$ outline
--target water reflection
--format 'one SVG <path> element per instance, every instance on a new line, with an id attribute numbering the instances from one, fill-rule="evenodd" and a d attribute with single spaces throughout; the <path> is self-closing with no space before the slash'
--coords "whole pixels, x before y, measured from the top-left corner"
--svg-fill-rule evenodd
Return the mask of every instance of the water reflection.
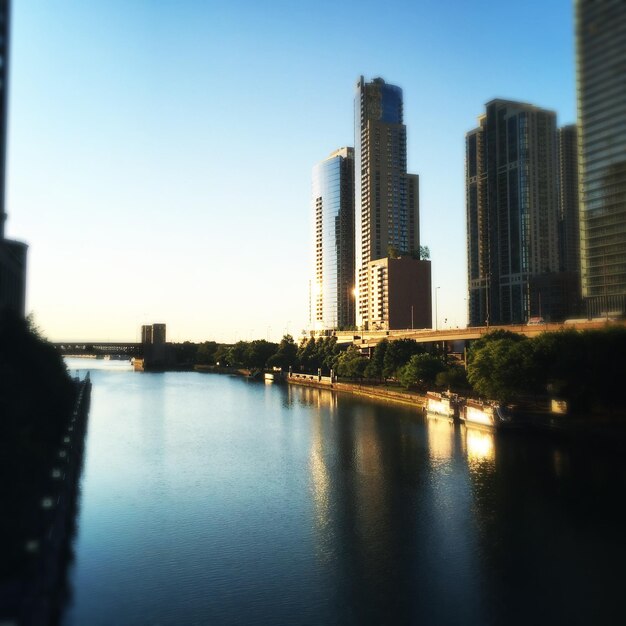
<path id="1" fill-rule="evenodd" d="M 471 468 L 475 469 L 485 463 L 490 464 L 494 464 L 496 456 L 495 437 L 494 432 L 479 428 L 464 425 L 462 427 L 465 433 L 465 448 L 469 464 Z"/>
<path id="2" fill-rule="evenodd" d="M 105 371 L 97 375 L 74 581 L 76 596 L 68 623 L 124 623 L 283 623 L 340 624 L 383 623 L 469 624 L 557 622 L 579 623 L 601 604 L 614 610 L 624 578 L 620 562 L 626 555 L 621 540 L 622 521 L 614 503 L 624 487 L 624 468 L 597 451 L 561 441 L 454 426 L 447 420 L 425 418 L 414 410 L 305 387 L 256 384 L 230 377 L 175 373 L 156 376 Z M 577 597 L 566 601 L 568 590 L 575 589 Z"/>
<path id="3" fill-rule="evenodd" d="M 454 451 L 455 431 L 455 427 L 454 422 L 450 419 L 427 412 L 425 415 L 427 429 L 429 450 L 434 462 L 442 462 L 449 461 L 452 457 Z"/>

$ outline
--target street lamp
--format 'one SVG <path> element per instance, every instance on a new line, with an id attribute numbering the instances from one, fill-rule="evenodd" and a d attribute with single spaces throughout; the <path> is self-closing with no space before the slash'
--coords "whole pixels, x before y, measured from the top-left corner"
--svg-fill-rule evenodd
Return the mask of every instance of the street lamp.
<path id="1" fill-rule="evenodd" d="M 435 330 L 438 330 L 438 291 L 440 288 L 438 285 L 435 290 Z"/>

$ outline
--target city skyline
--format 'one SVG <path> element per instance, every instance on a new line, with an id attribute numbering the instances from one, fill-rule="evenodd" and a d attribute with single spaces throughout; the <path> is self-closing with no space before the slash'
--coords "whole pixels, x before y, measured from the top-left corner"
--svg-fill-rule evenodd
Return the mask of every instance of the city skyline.
<path id="1" fill-rule="evenodd" d="M 353 145 L 351 104 L 354 80 L 360 75 L 382 76 L 405 91 L 405 123 L 409 129 L 407 167 L 420 174 L 421 243 L 431 248 L 433 288 L 439 287 L 439 319 L 452 326 L 465 324 L 466 264 L 465 260 L 464 135 L 474 126 L 476 111 L 493 96 L 520 99 L 557 112 L 559 126 L 575 121 L 573 8 L 569 3 L 559 7 L 529 3 L 522 18 L 509 6 L 499 13 L 503 24 L 516 18 L 536 36 L 529 38 L 518 32 L 495 33 L 496 16 L 485 19 L 478 7 L 456 3 L 444 9 L 430 2 L 416 9 L 399 2 L 377 19 L 382 23 L 381 46 L 374 50 L 358 37 L 359 28 L 374 22 L 352 3 L 337 9 L 320 34 L 319 19 L 305 9 L 272 4 L 266 12 L 246 3 L 218 7 L 189 2 L 181 9 L 162 7 L 158 12 L 144 3 L 50 7 L 38 2 L 13 8 L 8 167 L 7 236 L 29 242 L 28 309 L 50 339 L 135 339 L 140 326 L 152 319 L 166 320 L 172 340 L 279 338 L 286 330 L 297 336 L 306 325 L 307 292 L 300 275 L 308 273 L 310 166 L 339 145 Z M 471 72 L 497 44 L 506 51 L 479 84 Z M 338 61 L 329 44 L 342 32 L 347 37 L 349 53 Z M 472 24 L 484 29 L 480 47 L 469 36 Z M 394 9 L 407 17 L 392 33 Z M 169 38 L 161 51 L 159 44 L 166 31 Z M 540 25 L 531 17 L 541 10 Z"/>

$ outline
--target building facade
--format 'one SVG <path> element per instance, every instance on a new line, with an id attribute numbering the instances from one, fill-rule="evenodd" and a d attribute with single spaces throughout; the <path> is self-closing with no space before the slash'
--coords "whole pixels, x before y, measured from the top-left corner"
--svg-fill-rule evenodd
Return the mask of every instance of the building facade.
<path id="1" fill-rule="evenodd" d="M 4 233 L 6 217 L 5 202 L 6 147 L 7 131 L 7 124 L 9 57 L 10 17 L 10 0 L 0 0 L 0 240 L 4 238 Z"/>
<path id="2" fill-rule="evenodd" d="M 559 211 L 557 173 L 556 116 L 554 112 L 523 103 L 496 99 L 487 104 L 486 113 L 479 118 L 479 127 L 466 134 L 466 186 L 468 281 L 469 290 L 468 310 L 470 326 L 521 323 L 535 316 L 556 319 L 557 314 L 546 308 L 539 294 L 533 292 L 532 276 L 559 273 Z"/>
<path id="3" fill-rule="evenodd" d="M 5 239 L 5 225 L 6 219 L 5 196 L 6 156 L 8 88 L 9 70 L 10 7 L 10 0 L 0 0 L 0 311 L 7 310 L 21 317 L 25 316 L 26 273 L 27 245 L 21 242 Z"/>
<path id="4" fill-rule="evenodd" d="M 626 79 L 626 3 L 622 0 L 577 0 L 575 5 L 577 50 L 577 83 L 581 217 L 580 221 L 582 294 L 587 303 L 587 313 L 591 317 L 626 313 Z"/>
<path id="5" fill-rule="evenodd" d="M 431 299 L 423 295 L 431 293 L 431 266 L 428 260 L 416 260 L 410 257 L 385 257 L 368 263 L 363 273 L 366 278 L 366 288 L 369 296 L 365 303 L 363 314 L 368 321 L 368 330 L 413 329 L 432 328 Z"/>
<path id="6" fill-rule="evenodd" d="M 577 125 L 569 125 L 558 129 L 558 157 L 559 211 L 558 222 L 560 270 L 580 274 L 580 236 L 579 219 L 580 215 L 579 194 L 578 157 Z"/>
<path id="7" fill-rule="evenodd" d="M 389 84 L 377 77 L 367 84 L 361 75 L 356 87 L 355 102 L 355 251 L 356 327 L 366 330 L 379 323 L 369 317 L 374 305 L 375 294 L 370 293 L 371 280 L 369 263 L 390 256 L 419 256 L 419 178 L 407 173 L 406 127 L 403 122 L 403 96 L 401 88 Z M 393 300 L 388 300 L 390 316 L 384 323 L 393 329 Z M 416 296 L 431 303 L 430 292 Z M 415 288 L 415 283 L 409 280 L 403 289 L 408 290 Z"/>
<path id="8" fill-rule="evenodd" d="M 351 328 L 355 325 L 354 308 L 354 150 L 350 146 L 337 150 L 313 168 L 312 185 L 312 205 L 314 216 L 315 275 L 313 279 L 310 300 L 310 323 L 312 329 L 319 331 Z"/>

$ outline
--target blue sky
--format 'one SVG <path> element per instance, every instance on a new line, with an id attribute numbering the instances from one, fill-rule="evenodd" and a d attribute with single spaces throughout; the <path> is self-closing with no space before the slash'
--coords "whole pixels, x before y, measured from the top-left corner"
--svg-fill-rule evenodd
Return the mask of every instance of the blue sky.
<path id="1" fill-rule="evenodd" d="M 311 236 L 311 167 L 339 146 L 353 145 L 353 93 L 357 76 L 380 77 L 403 88 L 408 141 L 408 171 L 420 174 L 422 243 L 430 247 L 440 326 L 465 325 L 465 252 L 464 137 L 490 98 L 503 97 L 530 102 L 557 111 L 559 125 L 576 119 L 573 10 L 570 0 L 511 2 L 481 1 L 293 2 L 90 0 L 17 0 L 13 5 L 8 158 L 7 234 L 30 243 L 27 306 L 50 339 L 136 340 L 141 323 L 166 321 L 171 340 L 278 338 L 287 330 L 297 336 L 306 325 Z"/>

